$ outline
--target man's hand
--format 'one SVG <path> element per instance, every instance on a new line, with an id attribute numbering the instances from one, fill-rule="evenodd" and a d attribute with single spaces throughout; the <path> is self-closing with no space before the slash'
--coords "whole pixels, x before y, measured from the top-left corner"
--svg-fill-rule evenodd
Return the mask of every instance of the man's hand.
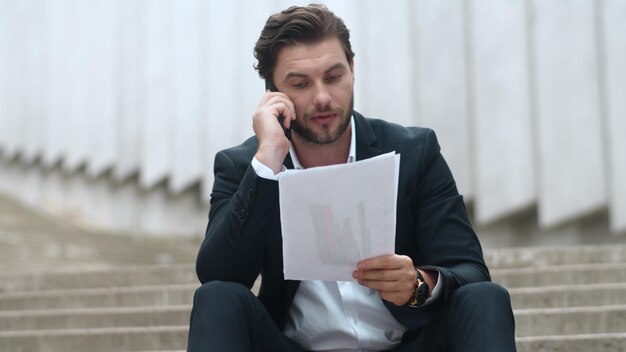
<path id="1" fill-rule="evenodd" d="M 377 290 L 382 299 L 400 306 L 405 304 L 412 298 L 415 286 L 416 274 L 411 258 L 407 256 L 403 256 L 394 254 L 364 260 L 358 263 L 358 269 L 353 272 L 353 276 L 361 285 Z M 429 295 L 432 294 L 432 290 L 436 284 L 437 272 L 419 270 L 428 285 L 430 289 Z"/>
<path id="2" fill-rule="evenodd" d="M 261 100 L 253 116 L 253 129 L 259 141 L 259 148 L 255 156 L 258 161 L 270 168 L 277 174 L 282 168 L 284 159 L 289 151 L 290 144 L 284 133 L 283 128 L 290 128 L 291 121 L 296 119 L 296 115 L 294 105 L 288 97 L 284 93 L 267 91 Z M 284 118 L 281 125 L 277 118 L 282 115 Z"/>

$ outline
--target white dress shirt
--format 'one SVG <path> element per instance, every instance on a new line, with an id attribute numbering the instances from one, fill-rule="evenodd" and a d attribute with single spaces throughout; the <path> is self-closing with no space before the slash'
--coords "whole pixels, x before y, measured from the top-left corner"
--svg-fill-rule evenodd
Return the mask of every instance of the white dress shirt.
<path id="1" fill-rule="evenodd" d="M 348 282 L 322 281 L 301 281 L 289 311 L 284 334 L 306 350 L 317 351 L 383 351 L 392 349 L 400 343 L 403 335 L 407 328 L 398 322 L 384 305 L 377 291 L 363 286 L 354 281 Z M 276 180 L 279 175 L 274 175 L 273 171 L 254 158 L 252 164 L 258 176 Z M 356 136 L 354 118 L 351 118 L 351 139 L 348 163 L 356 161 Z M 289 152 L 295 168 L 303 169 L 292 146 Z M 438 280 L 430 300 L 438 294 L 440 286 Z"/>

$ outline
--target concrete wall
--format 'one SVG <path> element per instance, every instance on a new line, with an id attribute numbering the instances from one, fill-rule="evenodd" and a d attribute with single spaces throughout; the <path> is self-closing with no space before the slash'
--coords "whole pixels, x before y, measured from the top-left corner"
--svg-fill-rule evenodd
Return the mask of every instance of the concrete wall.
<path id="1" fill-rule="evenodd" d="M 0 190 L 42 209 L 71 216 L 93 225 L 164 235 L 201 235 L 204 229 L 212 181 L 212 165 L 214 152 L 238 143 L 251 134 L 251 116 L 265 87 L 254 71 L 253 46 L 267 17 L 293 3 L 285 1 L 47 0 L 0 0 Z M 355 108 L 367 115 L 405 124 L 435 128 L 459 187 L 474 211 L 474 220 L 479 227 L 513 226 L 521 214 L 530 214 L 537 231 L 548 235 L 555 229 L 595 217 L 614 235 L 626 232 L 626 169 L 626 3 L 619 0 L 419 0 L 415 1 L 331 0 L 324 2 L 344 19 L 351 32 L 356 58 Z"/>

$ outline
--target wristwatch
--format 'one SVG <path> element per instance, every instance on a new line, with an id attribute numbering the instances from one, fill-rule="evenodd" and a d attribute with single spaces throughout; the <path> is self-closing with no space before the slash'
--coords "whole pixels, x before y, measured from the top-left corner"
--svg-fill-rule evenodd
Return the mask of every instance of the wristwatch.
<path id="1" fill-rule="evenodd" d="M 419 307 L 423 305 L 427 300 L 429 296 L 429 287 L 420 272 L 415 268 L 416 273 L 416 277 L 414 289 L 413 296 L 409 301 L 408 306 L 411 307 Z"/>

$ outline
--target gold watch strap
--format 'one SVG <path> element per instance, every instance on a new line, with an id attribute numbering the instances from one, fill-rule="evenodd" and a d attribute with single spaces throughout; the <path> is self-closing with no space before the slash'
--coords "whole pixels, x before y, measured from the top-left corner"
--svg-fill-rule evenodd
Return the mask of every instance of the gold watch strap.
<path id="1" fill-rule="evenodd" d="M 427 301 L 429 294 L 429 287 L 420 272 L 415 268 L 416 273 L 416 277 L 414 290 L 413 295 L 408 304 L 411 307 L 418 307 L 423 305 Z"/>

